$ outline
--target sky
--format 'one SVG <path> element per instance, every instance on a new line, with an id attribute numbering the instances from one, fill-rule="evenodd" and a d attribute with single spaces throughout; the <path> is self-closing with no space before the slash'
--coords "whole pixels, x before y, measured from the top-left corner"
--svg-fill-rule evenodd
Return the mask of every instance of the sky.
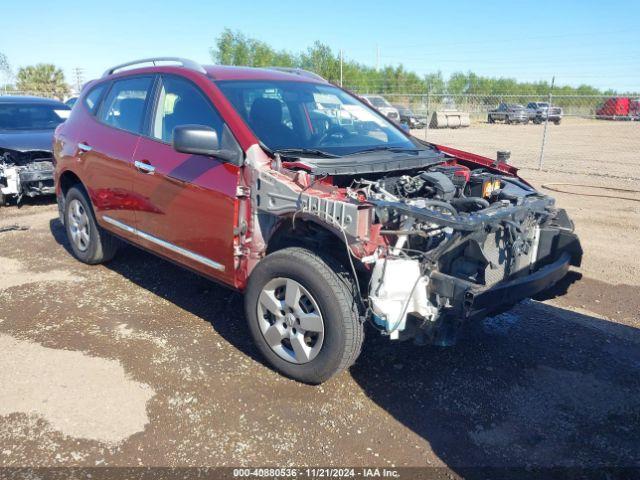
<path id="1" fill-rule="evenodd" d="M 423 74 L 440 70 L 446 77 L 454 71 L 472 71 L 480 75 L 515 78 L 521 81 L 550 80 L 554 76 L 558 85 L 590 84 L 598 88 L 640 92 L 640 1 L 547 0 L 525 1 L 512 0 L 456 1 L 373 1 L 325 0 L 321 2 L 300 0 L 244 1 L 209 1 L 111 0 L 104 2 L 77 1 L 25 0 L 3 9 L 3 28 L 0 37 L 0 51 L 6 55 L 15 73 L 18 67 L 42 62 L 53 63 L 63 69 L 68 82 L 75 83 L 75 68 L 82 68 L 84 81 L 100 76 L 108 67 L 130 60 L 153 56 L 179 56 L 211 64 L 209 50 L 222 30 L 227 27 L 266 42 L 278 49 L 300 51 L 318 40 L 337 50 L 343 50 L 345 58 L 373 66 L 403 64 L 407 69 Z"/>

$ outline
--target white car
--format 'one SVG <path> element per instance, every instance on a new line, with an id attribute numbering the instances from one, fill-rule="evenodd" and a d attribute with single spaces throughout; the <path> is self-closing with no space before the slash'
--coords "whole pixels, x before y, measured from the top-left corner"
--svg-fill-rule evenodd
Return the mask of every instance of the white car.
<path id="1" fill-rule="evenodd" d="M 391 120 L 395 122 L 400 122 L 400 115 L 398 109 L 394 107 L 383 97 L 379 95 L 362 95 L 359 97 L 368 104 L 376 109 L 381 113 Z"/>

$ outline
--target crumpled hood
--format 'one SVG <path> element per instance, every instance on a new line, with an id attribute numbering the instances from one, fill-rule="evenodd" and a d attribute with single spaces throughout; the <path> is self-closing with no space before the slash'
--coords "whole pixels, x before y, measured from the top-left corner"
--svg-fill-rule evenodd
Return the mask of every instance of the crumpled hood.
<path id="1" fill-rule="evenodd" d="M 54 129 L 50 130 L 22 130 L 18 131 L 0 130 L 0 148 L 10 149 L 15 151 L 24 152 L 33 150 L 44 151 L 52 151 Z"/>

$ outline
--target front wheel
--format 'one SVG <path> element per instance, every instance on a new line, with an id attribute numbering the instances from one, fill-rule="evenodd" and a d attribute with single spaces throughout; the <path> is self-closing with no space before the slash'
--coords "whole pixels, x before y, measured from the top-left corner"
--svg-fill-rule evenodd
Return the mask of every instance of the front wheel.
<path id="1" fill-rule="evenodd" d="M 305 383 L 319 384 L 349 367 L 359 355 L 364 335 L 363 326 L 359 318 L 354 286 L 342 266 L 331 258 L 322 257 L 304 248 L 290 247 L 273 253 L 264 258 L 255 268 L 250 277 L 245 296 L 245 308 L 249 329 L 258 348 L 269 364 L 284 375 Z"/>

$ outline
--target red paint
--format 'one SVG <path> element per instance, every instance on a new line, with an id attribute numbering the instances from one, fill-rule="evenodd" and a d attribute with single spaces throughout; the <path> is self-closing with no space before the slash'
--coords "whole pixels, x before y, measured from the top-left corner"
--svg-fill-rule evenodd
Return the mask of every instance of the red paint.
<path id="1" fill-rule="evenodd" d="M 456 158 L 458 162 L 471 168 L 478 168 L 482 167 L 488 170 L 496 173 L 505 174 L 517 177 L 518 168 L 504 163 L 496 164 L 496 161 L 489 158 L 476 154 L 441 145 L 434 145 L 434 146 L 444 153 L 448 154 Z"/>
<path id="2" fill-rule="evenodd" d="M 234 284 L 233 241 L 233 229 L 235 221 L 236 187 L 238 183 L 238 167 L 213 158 L 176 152 L 171 146 L 158 140 L 142 137 L 133 156 L 133 160 L 151 164 L 156 168 L 153 175 L 134 169 L 132 176 L 136 191 L 154 210 L 136 210 L 136 227 L 142 231 L 221 264 L 225 267 L 222 272 L 170 251 L 161 252 L 173 260 L 186 262 L 190 268 L 200 270 L 227 283 Z M 144 246 L 154 250 L 158 248 L 153 243 L 143 240 Z"/>
<path id="3" fill-rule="evenodd" d="M 626 97 L 613 97 L 606 100 L 603 104 L 596 112 L 596 116 L 607 117 L 626 117 L 630 115 L 630 108 L 631 102 L 630 98 Z"/>

